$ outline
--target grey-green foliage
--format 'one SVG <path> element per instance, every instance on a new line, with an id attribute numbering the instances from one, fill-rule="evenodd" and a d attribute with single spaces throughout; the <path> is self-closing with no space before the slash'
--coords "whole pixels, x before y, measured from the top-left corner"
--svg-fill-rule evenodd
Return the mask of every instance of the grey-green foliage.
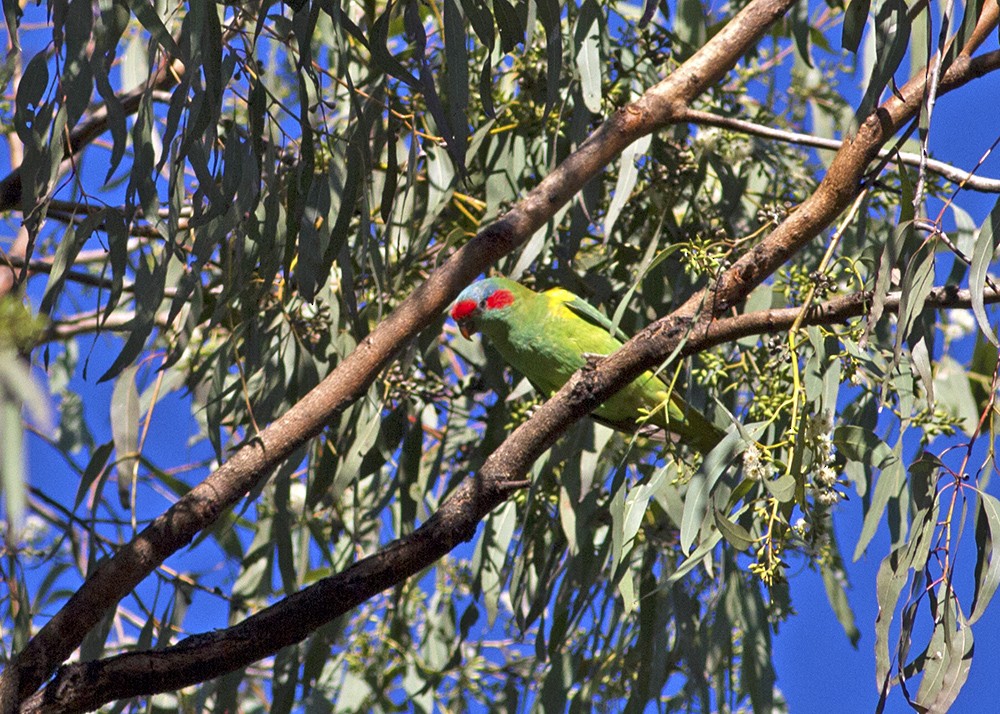
<path id="1" fill-rule="evenodd" d="M 505 210 L 583 142 L 601 118 L 637 97 L 714 33 L 728 13 L 686 0 L 640 27 L 639 18 L 655 4 L 494 0 L 232 4 L 55 0 L 48 30 L 21 31 L 21 47 L 52 45 L 25 58 L 16 100 L 5 118 L 25 146 L 18 204 L 37 256 L 53 259 L 38 309 L 66 331 L 36 351 L 62 412 L 54 444 L 81 482 L 72 497 L 37 485 L 27 502 L 49 525 L 7 560 L 47 573 L 39 585 L 14 566 L 4 609 L 5 656 L 22 647 L 38 613 L 56 609 L 78 581 L 160 503 L 156 494 L 181 494 L 315 386 L 449 253 Z M 364 711 L 537 707 L 634 711 L 782 707 L 771 659 L 771 630 L 793 611 L 788 564 L 803 563 L 823 574 L 833 613 L 853 643 L 860 634 L 845 596 L 846 566 L 831 526 L 844 493 L 860 496 L 866 515 L 860 540 L 845 547 L 858 558 L 887 521 L 893 546 L 879 573 L 877 638 L 877 675 L 922 676 L 919 701 L 946 709 L 967 673 L 971 629 L 997 588 L 999 509 L 986 489 L 992 456 L 975 452 L 983 468 L 942 455 L 942 435 L 992 440 L 996 357 L 984 294 L 995 255 L 993 218 L 973 244 L 968 224 L 957 241 L 969 261 L 950 261 L 951 244 L 919 227 L 912 208 L 913 170 L 885 168 L 820 273 L 826 240 L 813 242 L 734 310 L 749 312 L 871 289 L 874 319 L 741 339 L 664 368 L 663 376 L 731 433 L 702 463 L 680 445 L 636 442 L 586 422 L 575 426 L 533 466 L 532 485 L 488 517 L 473 543 L 257 667 L 175 695 L 185 708 Z M 136 617 L 108 617 L 83 645 L 87 656 L 175 641 L 179 629 L 224 627 L 185 619 L 192 596 L 223 604 L 233 621 L 412 532 L 527 416 L 534 397 L 489 349 L 462 340 L 440 320 L 422 333 L 377 383 L 198 542 L 232 577 L 221 586 L 208 565 L 186 561 L 125 602 Z M 561 285 L 586 297 L 630 333 L 670 311 L 755 244 L 813 191 L 830 156 L 724 129 L 678 124 L 637 143 L 497 268 L 537 286 Z M 695 107 L 765 125 L 833 134 L 856 114 L 837 87 L 855 56 L 837 51 L 837 29 L 804 6 Z M 906 53 L 911 19 L 902 3 L 854 1 L 844 15 L 842 45 L 857 52 L 870 12 L 877 25 L 860 116 L 876 104 Z M 147 414 L 172 391 L 190 403 L 195 443 L 211 445 L 202 462 L 143 448 Z M 976 289 L 972 305 L 982 333 L 973 352 L 947 328 L 961 319 L 924 309 L 930 288 L 946 273 Z M 5 444 L 20 443 L 19 403 L 39 404 L 0 338 L 0 390 Z M 115 381 L 109 441 L 98 444 L 71 375 Z M 946 572 L 926 571 L 930 545 L 942 536 L 953 559 L 975 558 L 975 600 L 958 597 Z M 923 654 L 908 657 L 910 611 L 932 592 L 936 626 Z M 63 162 L 62 137 L 94 121 L 93 101 L 102 102 L 104 147 L 82 133 L 72 165 Z M 971 505 L 976 548 L 949 539 L 967 513 L 946 508 L 957 493 Z M 4 449 L 7 507 L 22 503 L 14 450 Z M 887 300 L 902 288 L 899 322 L 888 320 Z M 83 332 L 124 330 L 93 348 Z M 902 607 L 904 631 L 891 643 L 889 624 Z M 913 461 L 903 436 L 919 442 L 923 460 Z M 4 2 L 9 28 L 20 11 Z"/>

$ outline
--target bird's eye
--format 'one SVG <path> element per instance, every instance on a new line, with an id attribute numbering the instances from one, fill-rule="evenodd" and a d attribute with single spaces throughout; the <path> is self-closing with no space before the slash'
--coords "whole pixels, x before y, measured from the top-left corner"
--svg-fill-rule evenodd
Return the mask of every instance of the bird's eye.
<path id="1" fill-rule="evenodd" d="M 487 300 L 488 299 L 484 298 L 480 300 L 479 305 L 481 308 L 485 308 L 487 305 Z"/>

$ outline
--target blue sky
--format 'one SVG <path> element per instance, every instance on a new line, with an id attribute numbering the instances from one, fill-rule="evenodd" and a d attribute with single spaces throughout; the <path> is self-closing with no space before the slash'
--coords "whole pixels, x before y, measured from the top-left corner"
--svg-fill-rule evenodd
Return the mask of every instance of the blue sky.
<path id="1" fill-rule="evenodd" d="M 853 649 L 828 606 L 820 574 L 804 569 L 791 577 L 794 602 L 799 615 L 783 623 L 775 640 L 778 685 L 789 701 L 791 711 L 816 713 L 874 711 L 877 701 L 874 656 L 874 624 L 877 613 L 875 578 L 881 560 L 890 551 L 887 529 L 884 523 L 866 552 L 856 563 L 846 562 L 852 589 L 848 595 L 862 636 L 857 649 Z M 1000 97 L 1000 79 L 994 74 L 977 82 L 975 91 L 957 91 L 939 98 L 932 118 L 930 142 L 932 156 L 970 171 L 1000 134 L 994 97 Z M 975 651 L 969 678 L 953 708 L 954 712 L 982 712 L 996 710 L 995 677 L 1000 668 L 1000 609 L 995 604 L 974 627 Z M 861 530 L 862 512 L 860 499 L 854 497 L 838 506 L 834 526 L 847 560 Z M 980 225 L 996 203 L 996 196 L 966 191 L 957 201 Z M 993 178 L 1000 177 L 1000 151 L 991 155 L 976 174 Z M 897 688 L 890 696 L 885 712 L 912 712 Z M 982 51 L 997 48 L 996 35 Z M 925 643 L 914 642 L 915 652 Z M 996 482 L 989 490 L 996 494 Z"/>

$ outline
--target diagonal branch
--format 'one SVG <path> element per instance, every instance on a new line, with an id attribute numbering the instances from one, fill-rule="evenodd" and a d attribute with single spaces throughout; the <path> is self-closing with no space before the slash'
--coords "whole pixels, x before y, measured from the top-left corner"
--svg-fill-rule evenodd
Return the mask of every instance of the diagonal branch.
<path id="1" fill-rule="evenodd" d="M 287 458 L 296 448 L 322 431 L 331 418 L 362 396 L 379 373 L 414 336 L 436 319 L 462 288 L 496 260 L 523 243 L 632 142 L 674 121 L 679 111 L 723 77 L 777 20 L 794 4 L 794 0 L 753 0 L 688 60 L 632 104 L 616 111 L 571 155 L 503 217 L 482 231 L 436 270 L 317 387 L 118 551 L 115 556 L 100 565 L 80 588 L 19 653 L 15 662 L 0 675 L 0 699 L 14 691 L 21 700 L 36 690 L 73 651 L 99 619 L 168 556 L 184 546 Z M 499 503 L 506 493 L 502 486 L 483 487 L 492 495 L 481 503 Z M 468 538 L 472 532 L 465 530 L 436 545 L 439 556 L 455 538 Z M 379 590 L 398 579 L 383 579 Z M 0 701 L 0 712 L 12 703 Z M 465 496 L 483 498 L 485 492 Z M 554 426 L 548 444 L 557 434 Z"/>
<path id="2" fill-rule="evenodd" d="M 473 537 L 478 522 L 522 483 L 502 483 L 495 479 L 467 478 L 434 515 L 419 529 L 337 574 L 324 579 L 227 628 L 188 637 L 173 646 L 155 651 L 128 653 L 96 661 L 61 666 L 53 682 L 24 703 L 23 713 L 87 711 L 114 700 L 179 689 L 239 669 L 300 641 L 326 623 L 438 560 L 456 545 Z M 750 335 L 788 331 L 801 317 L 801 325 L 829 325 L 865 315 L 871 300 L 870 292 L 856 292 L 806 309 L 794 308 L 763 310 L 714 321 L 707 329 L 693 333 L 679 353 L 685 356 Z M 930 291 L 923 309 L 970 308 L 971 291 L 943 285 Z M 898 312 L 902 293 L 889 294 L 884 310 Z M 991 288 L 984 297 L 986 303 L 1000 303 L 1000 291 Z"/>

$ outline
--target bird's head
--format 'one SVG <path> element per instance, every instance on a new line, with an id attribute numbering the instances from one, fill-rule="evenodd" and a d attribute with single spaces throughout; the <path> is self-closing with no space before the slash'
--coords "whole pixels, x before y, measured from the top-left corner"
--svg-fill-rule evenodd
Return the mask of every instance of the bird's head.
<path id="1" fill-rule="evenodd" d="M 515 302 L 515 295 L 512 289 L 516 284 L 504 278 L 488 278 L 473 283 L 461 292 L 451 312 L 451 316 L 455 321 L 464 337 L 470 340 L 472 334 L 478 331 L 481 317 L 502 317 Z"/>

